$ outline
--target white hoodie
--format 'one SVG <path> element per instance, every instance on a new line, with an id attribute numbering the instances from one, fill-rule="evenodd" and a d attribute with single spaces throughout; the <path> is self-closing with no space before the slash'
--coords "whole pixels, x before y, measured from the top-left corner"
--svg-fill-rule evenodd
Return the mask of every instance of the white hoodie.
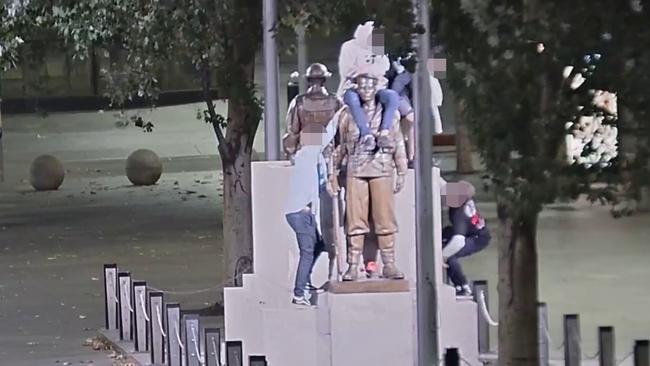
<path id="1" fill-rule="evenodd" d="M 378 78 L 380 81 L 380 88 L 385 88 L 387 84 L 387 80 L 384 76 L 390 67 L 390 62 L 387 55 L 377 55 L 373 54 L 372 45 L 372 33 L 374 29 L 374 22 L 370 21 L 358 26 L 352 39 L 345 42 L 341 47 L 338 64 L 340 79 L 339 87 L 336 94 L 341 97 L 348 88 L 352 86 L 352 82 L 348 79 L 354 77 L 359 74 L 366 73 Z"/>
<path id="2" fill-rule="evenodd" d="M 442 105 L 443 99 L 443 94 L 441 86 L 439 80 L 433 76 L 434 75 L 429 74 L 430 83 L 431 87 L 431 105 L 432 113 L 434 121 L 434 131 L 436 134 L 440 134 L 443 132 L 442 121 L 439 109 Z"/>

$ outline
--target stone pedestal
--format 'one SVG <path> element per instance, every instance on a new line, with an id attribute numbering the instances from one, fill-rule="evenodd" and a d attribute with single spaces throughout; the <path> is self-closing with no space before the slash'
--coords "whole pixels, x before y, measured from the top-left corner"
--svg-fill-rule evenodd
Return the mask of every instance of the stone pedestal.
<path id="1" fill-rule="evenodd" d="M 412 297 L 408 292 L 385 292 L 381 293 L 328 294 L 329 320 L 331 344 L 331 365 L 342 366 L 375 365 L 415 365 L 415 347 L 416 341 L 413 331 L 414 327 L 413 320 L 416 316 L 413 312 Z"/>
<path id="2" fill-rule="evenodd" d="M 341 366 L 365 364 L 410 366 L 416 364 L 416 283 L 414 171 L 407 175 L 404 189 L 396 197 L 395 206 L 399 229 L 396 239 L 396 265 L 407 275 L 404 281 L 367 281 L 351 284 L 341 283 L 331 284 L 332 291 L 313 295 L 312 302 L 318 305 L 310 308 L 300 307 L 291 304 L 293 284 L 299 255 L 295 235 L 285 220 L 284 208 L 287 198 L 292 166 L 287 162 L 255 162 L 252 169 L 253 207 L 254 273 L 244 275 L 242 288 L 225 288 L 225 339 L 243 342 L 244 366 L 248 366 L 248 355 L 265 355 L 270 365 L 295 366 Z M 440 281 L 437 285 L 439 291 L 440 349 L 452 347 L 460 349 L 462 357 L 473 365 L 481 365 L 478 360 L 477 311 L 473 301 L 457 301 L 454 289 Z M 438 186 L 434 184 L 434 207 L 438 207 L 433 224 L 437 262 L 441 263 L 441 245 L 440 200 Z M 321 255 L 313 270 L 312 281 L 316 287 L 328 283 L 329 261 L 326 255 Z M 434 183 L 439 178 L 439 171 L 434 167 Z M 437 268 L 438 278 L 442 280 L 442 268 Z"/>
<path id="3" fill-rule="evenodd" d="M 334 294 L 348 294 L 371 293 L 389 293 L 410 292 L 410 288 L 408 280 L 362 280 L 346 282 L 331 281 L 327 287 L 327 291 Z"/>

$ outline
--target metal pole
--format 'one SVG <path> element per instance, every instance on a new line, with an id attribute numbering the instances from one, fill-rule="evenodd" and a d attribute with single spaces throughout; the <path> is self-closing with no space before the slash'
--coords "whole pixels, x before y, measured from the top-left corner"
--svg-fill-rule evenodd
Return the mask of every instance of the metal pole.
<path id="1" fill-rule="evenodd" d="M 265 147 L 267 160 L 279 160 L 280 155 L 279 114 L 279 77 L 278 54 L 275 34 L 277 21 L 277 0 L 263 0 L 263 22 L 264 32 L 263 39 L 265 71 L 264 102 Z"/>
<path id="2" fill-rule="evenodd" d="M 447 366 L 460 366 L 460 361 L 461 359 L 458 348 L 447 348 L 445 354 L 444 361 L 444 365 Z"/>
<path id="3" fill-rule="evenodd" d="M 650 340 L 636 340 L 634 348 L 634 366 L 650 366 Z"/>
<path id="4" fill-rule="evenodd" d="M 550 361 L 549 345 L 548 332 L 548 309 L 546 303 L 540 302 L 537 307 L 538 311 L 538 338 L 539 366 L 548 366 Z"/>
<path id="5" fill-rule="evenodd" d="M 435 263 L 433 226 L 434 218 L 433 208 L 432 167 L 432 113 L 430 104 L 431 92 L 427 64 L 430 48 L 429 15 L 429 8 L 428 1 L 412 0 L 417 20 L 424 28 L 425 32 L 417 37 L 416 45 L 418 62 L 414 84 L 414 98 L 416 114 L 415 133 L 417 137 L 415 163 L 416 235 L 417 281 L 417 338 L 418 366 L 438 365 L 440 361 L 439 327 L 437 293 L 438 275 L 436 269 L 439 264 Z"/>
<path id="6" fill-rule="evenodd" d="M 305 39 L 306 37 L 306 28 L 302 25 L 300 25 L 296 28 L 297 38 L 298 69 L 300 74 L 299 85 L 299 93 L 301 94 L 306 92 L 307 86 L 307 82 L 305 76 L 307 65 L 307 48 Z M 291 101 L 289 99 L 288 103 Z"/>
<path id="7" fill-rule="evenodd" d="M 564 344 L 565 362 L 565 366 L 581 366 L 581 353 L 579 316 L 576 314 L 564 315 Z"/>
<path id="8" fill-rule="evenodd" d="M 490 351 L 490 332 L 489 325 L 482 315 L 482 311 L 479 306 L 477 306 L 478 332 L 478 342 L 479 354 L 488 354 Z M 479 304 L 481 293 L 483 294 L 486 306 L 489 307 L 489 301 L 487 281 L 482 280 L 473 282 L 473 291 L 474 301 Z"/>
<path id="9" fill-rule="evenodd" d="M 616 366 L 615 343 L 615 337 L 614 328 L 610 326 L 605 327 L 599 327 L 598 333 L 599 347 L 599 366 Z"/>
<path id="10" fill-rule="evenodd" d="M 4 172 L 4 165 L 3 144 L 3 140 L 2 119 L 2 113 L 1 109 L 2 103 L 2 86 L 1 88 L 2 82 L 2 73 L 0 70 L 0 183 L 5 181 Z"/>

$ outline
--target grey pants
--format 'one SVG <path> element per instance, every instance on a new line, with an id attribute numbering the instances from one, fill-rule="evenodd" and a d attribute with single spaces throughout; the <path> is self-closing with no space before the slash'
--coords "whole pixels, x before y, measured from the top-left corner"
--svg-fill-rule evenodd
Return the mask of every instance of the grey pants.
<path id="1" fill-rule="evenodd" d="M 286 220 L 296 234 L 300 255 L 295 281 L 294 292 L 294 296 L 300 297 L 303 296 L 307 285 L 311 283 L 311 273 L 316 260 L 325 247 L 322 237 L 318 231 L 314 214 L 309 211 L 300 211 L 286 215 Z"/>

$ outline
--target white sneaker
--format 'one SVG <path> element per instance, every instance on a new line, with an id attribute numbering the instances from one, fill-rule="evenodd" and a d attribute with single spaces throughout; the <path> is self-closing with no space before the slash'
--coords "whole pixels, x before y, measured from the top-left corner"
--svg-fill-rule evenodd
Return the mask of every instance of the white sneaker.
<path id="1" fill-rule="evenodd" d="M 468 284 L 462 286 L 456 286 L 456 296 L 459 297 L 472 297 L 472 293 L 471 288 Z"/>
<path id="2" fill-rule="evenodd" d="M 310 306 L 312 305 L 310 301 L 306 298 L 304 296 L 300 297 L 294 296 L 292 302 L 293 304 L 297 305 L 306 306 Z"/>

